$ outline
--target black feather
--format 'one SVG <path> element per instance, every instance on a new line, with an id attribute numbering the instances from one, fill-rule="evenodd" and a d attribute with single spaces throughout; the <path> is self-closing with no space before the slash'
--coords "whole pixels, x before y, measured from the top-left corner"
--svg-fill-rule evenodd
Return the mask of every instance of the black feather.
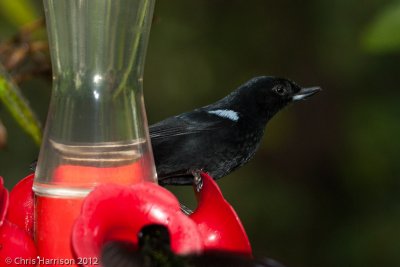
<path id="1" fill-rule="evenodd" d="M 139 243 L 137 248 L 132 244 L 119 241 L 113 241 L 106 244 L 103 249 L 101 259 L 103 267 L 194 267 L 219 267 L 223 266 L 236 267 L 285 267 L 275 261 L 270 259 L 258 260 L 250 258 L 247 256 L 236 253 L 225 251 L 220 251 L 216 250 L 206 251 L 200 254 L 182 255 L 184 256 L 175 255 L 171 250 L 169 233 L 167 227 L 160 225 L 149 225 L 144 227 L 138 235 Z"/>
<path id="2" fill-rule="evenodd" d="M 136 247 L 132 244 L 120 241 L 113 241 L 106 243 L 102 250 L 101 261 L 103 267 L 138 267 L 136 266 L 145 267 L 186 267 L 184 259 L 177 256 L 171 251 L 170 242 L 170 237 L 168 229 L 164 226 L 155 224 L 149 225 L 142 228 L 138 235 L 138 247 Z"/>

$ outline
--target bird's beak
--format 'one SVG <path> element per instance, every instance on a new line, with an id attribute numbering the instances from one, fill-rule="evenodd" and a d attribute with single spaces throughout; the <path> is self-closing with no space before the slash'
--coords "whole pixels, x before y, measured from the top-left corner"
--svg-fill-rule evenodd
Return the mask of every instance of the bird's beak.
<path id="1" fill-rule="evenodd" d="M 321 88 L 319 87 L 310 87 L 308 88 L 302 88 L 297 94 L 293 95 L 292 100 L 292 101 L 296 101 L 303 100 L 321 91 Z"/>

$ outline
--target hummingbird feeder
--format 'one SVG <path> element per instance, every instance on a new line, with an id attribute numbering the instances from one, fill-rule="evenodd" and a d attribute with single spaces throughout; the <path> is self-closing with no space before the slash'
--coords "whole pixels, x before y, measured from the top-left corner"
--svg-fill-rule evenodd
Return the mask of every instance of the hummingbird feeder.
<path id="1" fill-rule="evenodd" d="M 33 185 L 35 196 L 35 238 L 40 256 L 47 258 L 73 258 L 70 247 L 70 235 L 73 223 L 80 212 L 83 199 L 98 184 L 111 183 L 130 185 L 145 181 L 156 182 L 156 176 L 149 138 L 142 91 L 144 61 L 154 4 L 154 0 L 44 0 L 45 12 L 53 71 L 53 89 L 44 134 Z"/>
<path id="2" fill-rule="evenodd" d="M 181 211 L 179 202 L 172 193 L 157 184 L 157 179 L 148 130 L 142 90 L 144 61 L 154 5 L 154 0 L 44 0 L 44 4 L 53 70 L 53 88 L 43 140 L 35 173 L 20 181 L 10 194 L 0 183 L 0 244 L 8 249 L 0 249 L 0 259 L 13 251 L 15 257 L 30 259 L 25 266 L 64 266 L 63 262 L 73 266 L 94 266 L 100 264 L 102 246 L 108 241 L 117 240 L 137 243 L 137 234 L 145 225 L 157 223 L 167 227 L 171 235 L 172 251 L 177 254 L 198 253 L 207 250 L 221 250 L 235 252 L 251 257 L 251 248 L 245 231 L 236 213 L 223 196 L 214 180 L 205 173 L 200 173 L 201 187 L 194 185 L 199 207 L 189 217 Z M 12 235 L 10 241 L 5 237 Z"/>

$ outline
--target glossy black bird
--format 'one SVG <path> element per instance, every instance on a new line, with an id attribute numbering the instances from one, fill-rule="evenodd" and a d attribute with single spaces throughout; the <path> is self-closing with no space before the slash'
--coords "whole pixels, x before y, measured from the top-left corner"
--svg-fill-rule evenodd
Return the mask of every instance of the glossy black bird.
<path id="1" fill-rule="evenodd" d="M 193 178 L 192 171 L 203 170 L 209 173 L 215 180 L 225 176 L 234 170 L 248 162 L 254 155 L 262 139 L 267 122 L 280 110 L 292 102 L 305 99 L 320 91 L 320 87 L 302 88 L 288 79 L 262 76 L 250 80 L 222 99 L 212 104 L 169 118 L 150 126 L 150 134 L 156 166 L 159 181 L 160 185 L 179 185 L 192 184 Z"/>
<path id="2" fill-rule="evenodd" d="M 164 226 L 155 224 L 144 226 L 138 234 L 138 244 L 137 249 L 132 243 L 117 241 L 113 241 L 106 243 L 102 250 L 102 257 L 101 255 L 102 266 L 107 267 L 182 267 L 186 266 L 184 260 L 172 252 L 171 249 L 170 237 L 168 229 Z"/>
<path id="3" fill-rule="evenodd" d="M 261 260 L 251 259 L 247 256 L 226 251 L 205 251 L 201 254 L 179 255 L 174 254 L 171 250 L 170 238 L 168 230 L 165 226 L 155 224 L 146 226 L 141 231 L 138 237 L 139 243 L 137 248 L 132 244 L 126 242 L 116 241 L 112 241 L 106 244 L 102 250 L 101 261 L 103 267 L 194 267 L 219 267 L 223 266 L 238 267 L 283 267 L 281 264 L 271 259 L 267 259 Z"/>

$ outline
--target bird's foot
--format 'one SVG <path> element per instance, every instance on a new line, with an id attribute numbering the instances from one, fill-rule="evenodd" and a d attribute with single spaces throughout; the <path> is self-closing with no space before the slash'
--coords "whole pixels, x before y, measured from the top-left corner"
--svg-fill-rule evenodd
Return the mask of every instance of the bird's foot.
<path id="1" fill-rule="evenodd" d="M 203 181 L 201 176 L 201 172 L 203 172 L 203 169 L 197 170 L 191 170 L 191 174 L 192 174 L 194 178 L 193 182 L 196 187 L 196 191 L 199 193 L 203 186 Z"/>

